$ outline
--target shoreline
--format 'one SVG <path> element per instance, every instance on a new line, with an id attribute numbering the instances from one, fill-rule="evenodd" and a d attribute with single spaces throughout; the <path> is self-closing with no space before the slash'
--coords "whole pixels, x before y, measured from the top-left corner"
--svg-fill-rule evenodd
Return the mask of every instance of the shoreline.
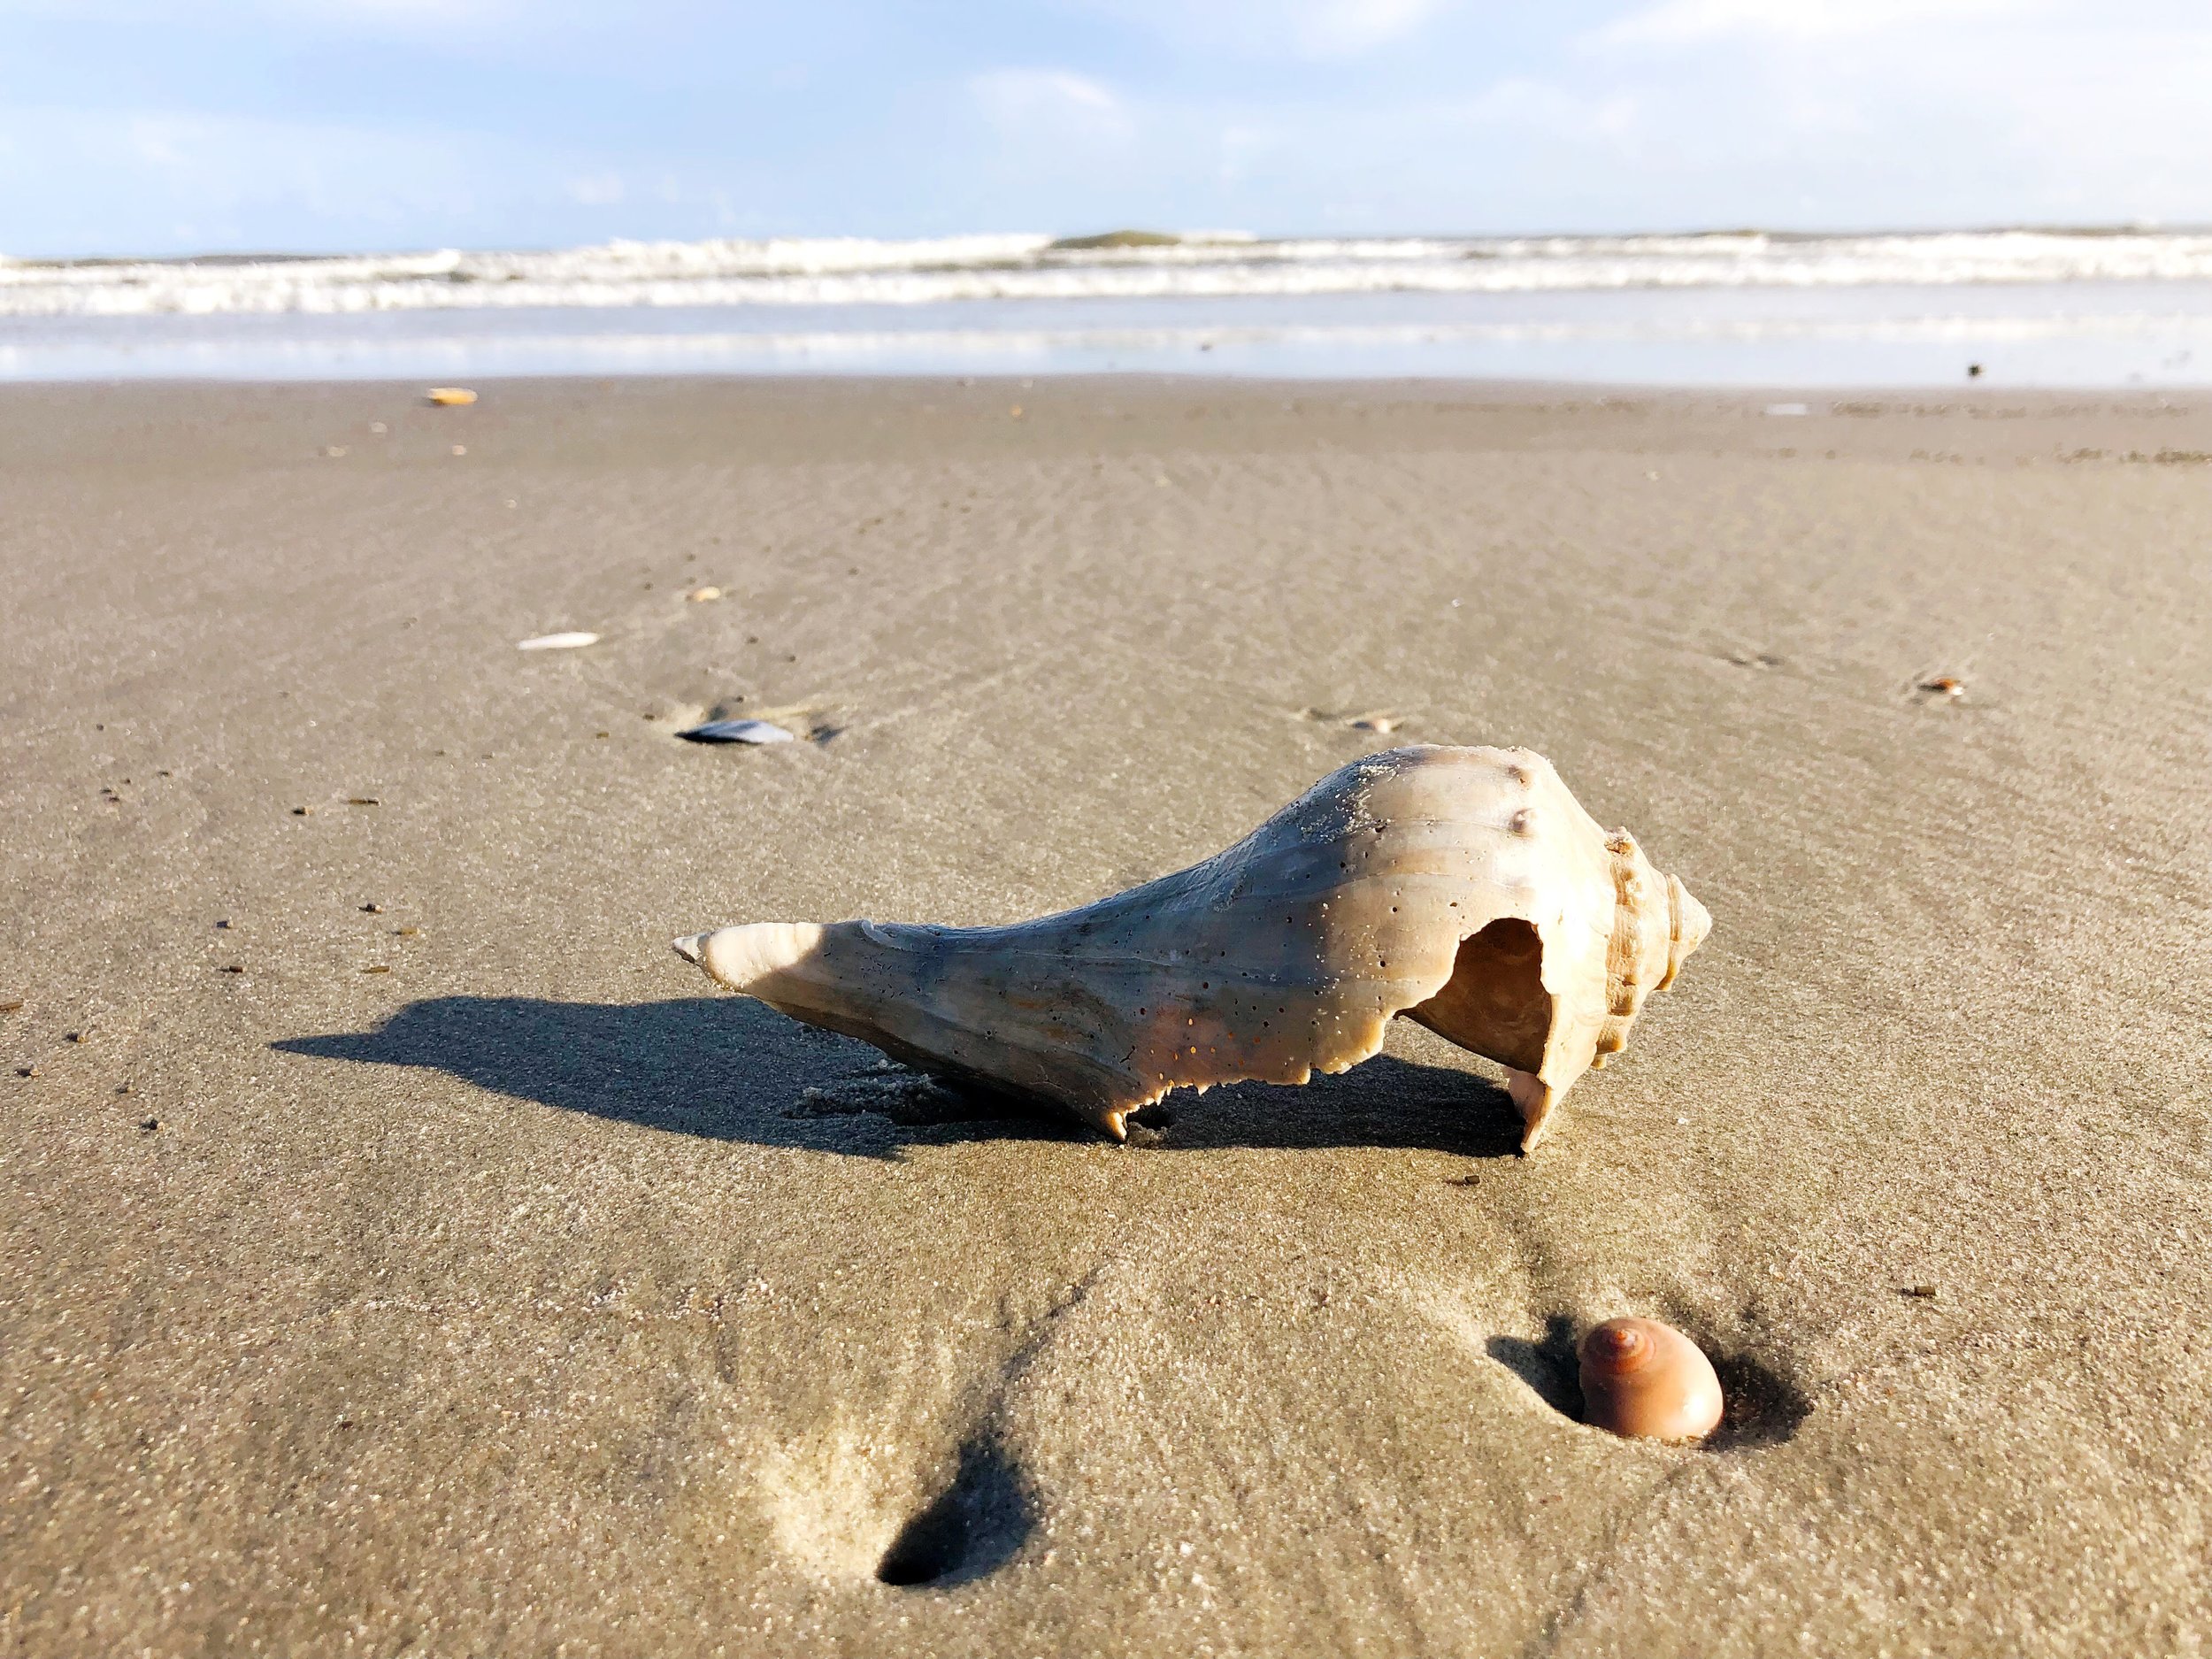
<path id="1" fill-rule="evenodd" d="M 1188 294 L 733 303 L 658 303 L 225 311 L 0 317 L 0 380 L 217 376 L 228 379 L 487 378 L 498 375 L 1064 374 L 1199 371 L 1210 376 L 1350 380 L 1394 376 L 1730 387 L 1770 381 L 1838 388 L 1962 382 L 1971 364 L 1998 384 L 2090 387 L 2199 386 L 2212 379 L 2212 280 L 2167 280 L 2009 283 L 1590 287 L 1495 293 L 1392 288 L 1308 293 Z"/>

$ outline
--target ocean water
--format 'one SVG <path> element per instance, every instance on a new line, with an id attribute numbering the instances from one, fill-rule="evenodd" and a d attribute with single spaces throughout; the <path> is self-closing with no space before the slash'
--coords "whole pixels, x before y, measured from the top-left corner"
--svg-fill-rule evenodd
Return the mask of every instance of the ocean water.
<path id="1" fill-rule="evenodd" d="M 1831 236 L 1738 233 L 1666 236 L 1262 240 L 1225 233 L 1070 243 L 1034 235 L 616 243 L 546 252 L 0 263 L 0 379 L 481 377 L 556 373 L 1048 373 L 1125 371 L 1248 375 L 1503 378 L 1638 384 L 1851 388 L 1960 384 L 2088 387 L 2183 386 L 2212 383 L 2212 233 L 2010 231 Z"/>

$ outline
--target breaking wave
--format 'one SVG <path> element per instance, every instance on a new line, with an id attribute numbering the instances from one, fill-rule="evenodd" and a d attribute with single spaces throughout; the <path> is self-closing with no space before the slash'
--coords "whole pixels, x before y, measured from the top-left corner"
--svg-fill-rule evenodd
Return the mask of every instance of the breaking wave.
<path id="1" fill-rule="evenodd" d="M 850 238 L 625 242 L 544 252 L 441 251 L 393 256 L 227 256 L 170 260 L 0 261 L 0 317 L 63 318 L 369 313 L 547 308 L 907 305 L 977 300 L 1139 300 L 1371 294 L 1529 294 L 1645 289 L 1777 289 L 2212 280 L 2212 232 L 2001 230 L 1852 235 L 1806 235 L 1752 232 L 1671 235 L 1263 240 L 1230 232 L 1156 235 L 1132 232 L 1062 241 L 1034 234 L 973 235 L 902 241 Z"/>

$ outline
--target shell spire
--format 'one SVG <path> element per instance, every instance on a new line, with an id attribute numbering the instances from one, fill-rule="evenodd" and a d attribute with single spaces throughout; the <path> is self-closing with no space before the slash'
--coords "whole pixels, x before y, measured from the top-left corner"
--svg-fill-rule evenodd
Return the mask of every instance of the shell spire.
<path id="1" fill-rule="evenodd" d="M 749 924 L 684 937 L 675 948 L 719 983 L 806 1022 L 857 1038 L 930 1073 L 1044 1100 L 1120 1139 L 1127 1114 L 1175 1088 L 1253 1079 L 1291 1085 L 1345 1070 L 1380 1050 L 1387 1021 L 1401 1014 L 1504 1066 L 1528 1149 L 1541 1139 L 1558 1101 L 1587 1068 L 1620 1048 L 1648 992 L 1670 983 L 1711 921 L 1678 880 L 1656 872 L 1626 833 L 1606 833 L 1580 807 L 1544 758 L 1526 749 L 1417 746 L 1367 757 L 1333 773 L 1233 847 L 1190 868 L 1079 909 L 1009 926 L 959 928 L 864 921 Z"/>
<path id="2" fill-rule="evenodd" d="M 1624 1437 L 1685 1443 L 1706 1439 L 1723 1423 L 1724 1395 L 1714 1366 L 1697 1344 L 1682 1333 L 1660 1321 L 1633 1317 L 1610 1319 L 1593 1328 L 1578 1345 L 1579 1377 L 1585 1398 L 1585 1421 Z"/>

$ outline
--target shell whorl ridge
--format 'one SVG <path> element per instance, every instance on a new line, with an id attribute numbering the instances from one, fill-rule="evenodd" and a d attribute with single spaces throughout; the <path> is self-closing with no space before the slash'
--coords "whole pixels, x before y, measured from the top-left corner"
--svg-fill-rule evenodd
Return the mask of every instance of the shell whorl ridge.
<path id="1" fill-rule="evenodd" d="M 1294 1084 L 1346 1069 L 1379 1050 L 1388 1019 L 1402 1014 L 1502 1064 L 1532 1147 L 1561 1094 L 1601 1056 L 1619 1050 L 1648 993 L 1667 984 L 1710 926 L 1709 918 L 1677 880 L 1655 871 L 1630 836 L 1601 831 L 1542 757 L 1525 749 L 1420 746 L 1371 756 L 1338 770 L 1226 851 L 1183 871 L 1073 910 L 1004 927 L 956 928 L 868 922 L 750 924 L 686 937 L 676 948 L 722 985 L 941 1075 L 1041 1097 L 1119 1137 L 1126 1114 L 1174 1088 L 1252 1079 Z"/>
<path id="2" fill-rule="evenodd" d="M 1586 1421 L 1624 1437 L 1683 1442 L 1704 1439 L 1721 1425 L 1724 1403 L 1718 1376 L 1702 1350 L 1685 1334 L 1661 1322 L 1635 1317 L 1608 1320 L 1590 1330 L 1578 1347 Z"/>

